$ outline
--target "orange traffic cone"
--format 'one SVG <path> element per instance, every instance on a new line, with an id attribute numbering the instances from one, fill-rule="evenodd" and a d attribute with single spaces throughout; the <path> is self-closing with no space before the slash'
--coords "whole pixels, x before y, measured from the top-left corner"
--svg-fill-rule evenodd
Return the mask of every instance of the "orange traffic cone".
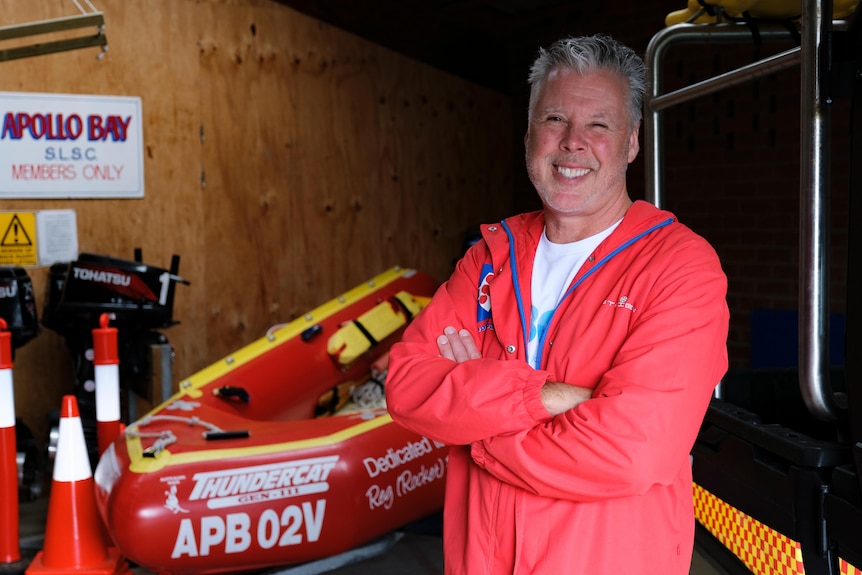
<path id="1" fill-rule="evenodd" d="M 16 425 L 13 390 L 11 333 L 6 331 L 7 325 L 5 320 L 0 317 L 0 575 L 23 574 L 28 562 L 22 558 L 19 541 L 18 474 L 17 469 Z"/>
<path id="2" fill-rule="evenodd" d="M 88 575 L 110 575 L 130 573 L 128 562 L 119 553 L 117 549 L 109 544 L 98 510 L 95 498 L 95 486 L 89 462 L 84 434 L 75 396 L 63 396 L 58 441 L 51 487 L 43 549 L 34 557 L 25 574 L 71 572 Z"/>

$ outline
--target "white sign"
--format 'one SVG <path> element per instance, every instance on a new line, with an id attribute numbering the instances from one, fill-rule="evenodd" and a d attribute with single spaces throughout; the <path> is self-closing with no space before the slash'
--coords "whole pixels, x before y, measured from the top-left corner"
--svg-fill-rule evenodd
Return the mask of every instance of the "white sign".
<path id="1" fill-rule="evenodd" d="M 8 92 L 0 92 L 0 199 L 17 198 L 141 198 L 144 194 L 142 116 L 140 97 L 126 97 Z"/>
<path id="2" fill-rule="evenodd" d="M 48 266 L 57 262 L 69 262 L 75 260 L 78 255 L 78 240 L 76 222 L 76 211 L 69 209 L 64 210 L 41 210 L 36 212 L 36 224 L 38 240 L 38 262 L 40 266 Z"/>

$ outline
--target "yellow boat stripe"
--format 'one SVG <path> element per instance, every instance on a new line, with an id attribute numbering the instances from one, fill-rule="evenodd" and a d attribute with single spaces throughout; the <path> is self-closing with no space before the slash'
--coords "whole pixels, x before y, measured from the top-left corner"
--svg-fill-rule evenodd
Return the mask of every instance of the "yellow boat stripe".
<path id="1" fill-rule="evenodd" d="M 238 448 L 231 448 L 171 454 L 170 449 L 165 449 L 155 457 L 143 457 L 143 449 L 141 438 L 130 434 L 126 435 L 126 448 L 131 460 L 129 468 L 134 473 L 152 473 L 174 465 L 193 463 L 283 452 L 288 459 L 291 451 L 335 445 L 394 422 L 387 413 L 367 420 L 329 435 L 300 440 Z"/>

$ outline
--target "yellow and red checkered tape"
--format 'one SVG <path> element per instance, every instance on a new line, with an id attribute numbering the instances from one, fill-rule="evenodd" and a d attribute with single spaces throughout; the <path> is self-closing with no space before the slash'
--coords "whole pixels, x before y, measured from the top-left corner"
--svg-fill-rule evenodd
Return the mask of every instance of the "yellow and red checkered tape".
<path id="1" fill-rule="evenodd" d="M 696 519 L 730 551 L 740 559 L 754 575 L 801 575 L 805 573 L 802 555 L 801 544 L 758 521 L 730 505 L 694 482 L 694 503 Z M 862 575 L 862 570 L 854 566 L 842 558 L 839 562 L 841 575 Z"/>
<path id="2" fill-rule="evenodd" d="M 695 483 L 694 488 L 694 502 L 696 519 L 731 552 L 735 555 L 756 575 L 801 575 L 805 574 L 800 544 L 738 510 Z"/>
<path id="3" fill-rule="evenodd" d="M 862 575 L 862 569 L 854 566 L 844 559 L 840 557 L 839 562 L 839 571 L 840 575 Z"/>

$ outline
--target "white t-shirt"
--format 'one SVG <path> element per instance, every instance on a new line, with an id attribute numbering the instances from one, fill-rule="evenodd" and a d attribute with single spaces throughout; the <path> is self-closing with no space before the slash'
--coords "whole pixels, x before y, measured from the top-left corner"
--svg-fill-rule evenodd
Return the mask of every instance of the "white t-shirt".
<path id="1" fill-rule="evenodd" d="M 535 369 L 540 368 L 537 364 L 540 342 L 544 342 L 544 337 L 552 316 L 581 266 L 600 243 L 613 232 L 620 222 L 618 221 L 607 229 L 592 236 L 575 242 L 560 244 L 552 243 L 543 231 L 534 260 L 531 286 L 532 304 L 530 315 L 530 328 L 528 346 L 528 361 Z"/>

